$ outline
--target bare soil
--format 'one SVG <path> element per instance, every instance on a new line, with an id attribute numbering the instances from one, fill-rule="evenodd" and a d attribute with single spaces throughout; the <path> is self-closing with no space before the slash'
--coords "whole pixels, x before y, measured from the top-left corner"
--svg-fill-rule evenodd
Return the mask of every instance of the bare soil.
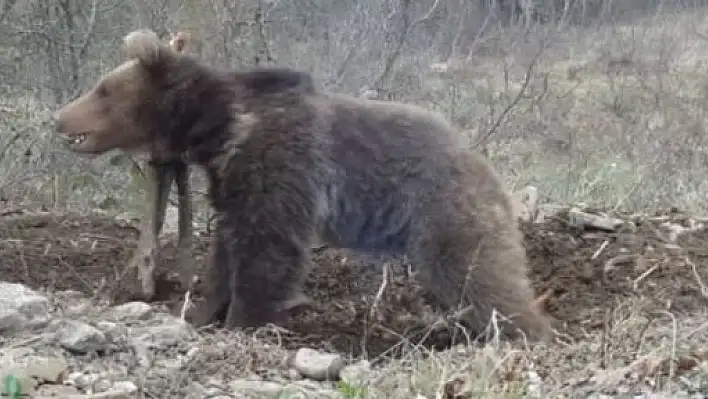
<path id="1" fill-rule="evenodd" d="M 540 224 L 523 224 L 534 284 L 538 295 L 544 296 L 548 313 L 556 320 L 557 330 L 569 339 L 579 340 L 604 328 L 608 314 L 617 304 L 633 297 L 641 299 L 646 311 L 667 310 L 677 315 L 693 313 L 706 308 L 708 293 L 703 285 L 708 281 L 708 250 L 704 249 L 708 238 L 708 230 L 702 229 L 681 235 L 675 243 L 661 224 L 667 221 L 687 227 L 693 219 L 674 211 L 654 217 L 620 216 L 632 224 L 614 232 L 590 231 L 570 227 L 564 214 L 560 214 Z M 315 254 L 316 266 L 308 279 L 306 292 L 314 298 L 314 303 L 293 315 L 280 336 L 284 347 L 305 346 L 323 348 L 356 355 L 365 351 L 370 355 L 382 354 L 402 339 L 429 311 L 428 301 L 415 280 L 407 275 L 407 266 L 403 260 L 375 259 L 343 251 L 326 250 Z M 0 213 L 0 278 L 5 281 L 22 283 L 37 289 L 80 291 L 90 296 L 107 296 L 118 302 L 129 300 L 137 288 L 136 272 L 130 272 L 122 276 L 123 267 L 137 243 L 138 229 L 130 224 L 107 216 L 47 213 L 38 214 L 12 210 Z M 158 300 L 174 307 L 183 296 L 170 266 L 175 262 L 174 239 L 166 239 L 162 251 Z M 203 237 L 196 240 L 195 269 L 201 269 L 209 240 Z M 384 262 L 388 264 L 389 279 L 374 313 L 370 310 L 381 284 Z"/>

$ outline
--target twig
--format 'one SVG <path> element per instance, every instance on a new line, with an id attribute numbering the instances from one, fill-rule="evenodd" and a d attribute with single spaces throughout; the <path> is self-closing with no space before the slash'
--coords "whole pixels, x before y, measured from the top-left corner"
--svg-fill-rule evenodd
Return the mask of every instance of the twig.
<path id="1" fill-rule="evenodd" d="M 267 63 L 276 62 L 268 46 L 265 30 L 265 21 L 268 10 L 264 10 L 262 2 L 259 1 L 256 9 L 254 13 L 254 24 L 257 28 L 256 34 L 258 43 L 256 45 L 254 61 L 256 66 L 260 66 L 263 61 Z"/>
<path id="2" fill-rule="evenodd" d="M 487 141 L 492 134 L 494 134 L 508 114 L 519 102 L 524 95 L 530 83 L 533 72 L 536 64 L 545 47 L 545 41 L 543 41 L 538 51 L 532 59 L 525 73 L 524 83 L 523 81 L 521 88 L 512 102 L 507 106 L 489 129 L 476 140 L 475 147 L 482 143 Z"/>
<path id="3" fill-rule="evenodd" d="M 625 254 L 621 255 L 618 255 L 608 260 L 605 264 L 603 268 L 603 273 L 605 274 L 612 270 L 616 265 L 620 264 L 627 263 L 637 258 L 640 255 L 634 254 Z"/>
<path id="4" fill-rule="evenodd" d="M 682 339 L 684 341 L 688 339 L 695 334 L 704 330 L 708 329 L 708 322 L 705 322 L 698 327 L 694 329 L 685 335 Z"/>
<path id="5" fill-rule="evenodd" d="M 22 133 L 17 133 L 11 137 L 3 147 L 1 151 L 0 152 L 0 160 L 4 159 L 8 151 L 13 144 L 22 137 Z"/>
<path id="6" fill-rule="evenodd" d="M 493 307 L 490 319 L 493 334 L 492 339 L 494 349 L 495 348 L 499 348 L 500 341 L 501 337 L 501 333 L 498 322 L 499 312 Z"/>
<path id="7" fill-rule="evenodd" d="M 408 9 L 410 5 L 410 0 L 402 0 L 402 11 L 403 27 L 397 41 L 394 49 L 386 60 L 383 72 L 376 81 L 373 86 L 374 89 L 380 90 L 387 79 L 392 72 L 395 64 L 400 55 L 411 26 L 410 17 L 408 13 Z"/>
<path id="8" fill-rule="evenodd" d="M 411 30 L 417 25 L 429 20 L 437 9 L 440 3 L 440 0 L 435 0 L 434 4 L 429 9 L 425 14 L 412 22 L 409 13 L 409 9 L 411 4 L 411 0 L 401 0 L 402 24 L 401 34 L 398 37 L 395 48 L 386 60 L 384 70 L 372 87 L 377 90 L 383 90 L 383 85 L 393 71 L 393 68 L 401 53 L 407 37 Z"/>
<path id="9" fill-rule="evenodd" d="M 543 308 L 547 308 L 548 304 L 548 302 L 552 296 L 554 292 L 554 288 L 548 288 L 544 293 L 534 299 L 532 303 L 532 306 L 539 309 L 539 310 Z"/>
<path id="10" fill-rule="evenodd" d="M 5 18 L 9 15 L 11 10 L 17 2 L 17 0 L 11 0 L 4 2 L 0 15 L 0 23 L 4 21 Z"/>
<path id="11" fill-rule="evenodd" d="M 362 353 L 366 353 L 366 347 L 368 340 L 369 332 L 372 327 L 377 325 L 377 323 L 372 323 L 371 320 L 374 319 L 376 313 L 378 309 L 378 305 L 382 299 L 383 295 L 388 284 L 389 263 L 387 262 L 383 264 L 382 277 L 382 281 L 376 294 L 373 301 L 368 313 L 367 312 L 365 323 L 365 330 L 363 336 L 361 340 L 361 347 Z"/>
<path id="12" fill-rule="evenodd" d="M 609 307 L 605 309 L 605 313 L 603 319 L 603 328 L 601 337 L 600 350 L 600 367 L 603 369 L 607 369 L 608 363 L 608 354 L 610 343 L 611 341 L 609 337 L 611 333 L 611 328 L 610 324 L 612 310 Z"/>
<path id="13" fill-rule="evenodd" d="M 90 16 L 87 19 L 88 25 L 85 34 L 81 43 L 78 47 L 79 49 L 77 56 L 79 59 L 83 59 L 88 51 L 91 40 L 95 32 L 95 25 L 98 5 L 96 0 L 93 0 L 91 4 Z"/>
<path id="14" fill-rule="evenodd" d="M 609 243 L 609 240 L 604 240 L 603 242 L 596 252 L 591 256 L 591 260 L 594 260 L 602 253 Z"/>
<path id="15" fill-rule="evenodd" d="M 191 298 L 191 290 L 187 290 L 185 293 L 184 298 L 184 302 L 181 308 L 180 313 L 180 320 L 184 322 L 185 320 L 186 322 L 186 314 L 188 310 L 191 306 L 192 305 Z"/>
<path id="16" fill-rule="evenodd" d="M 633 281 L 633 290 L 637 291 L 638 287 L 638 284 L 648 276 L 656 270 L 658 269 L 659 265 L 655 265 L 643 273 Z"/>
<path id="17" fill-rule="evenodd" d="M 388 284 L 389 267 L 389 263 L 387 262 L 383 264 L 382 277 L 382 282 L 379 288 L 369 311 L 370 317 L 373 317 L 378 307 L 379 302 L 382 300 L 382 297 Z"/>
<path id="18" fill-rule="evenodd" d="M 697 268 L 694 262 L 690 260 L 689 256 L 684 256 L 684 258 L 686 262 L 691 268 L 695 279 L 700 288 L 701 292 L 701 296 L 708 297 L 708 289 L 704 284 L 700 275 L 697 270 Z"/>
<path id="19" fill-rule="evenodd" d="M 635 350 L 635 361 L 639 359 L 639 355 L 644 339 L 649 327 L 651 324 L 655 319 L 655 318 L 652 314 L 651 316 L 644 325 L 640 331 L 639 335 L 637 339 L 637 344 Z"/>
<path id="20" fill-rule="evenodd" d="M 669 363 L 669 368 L 667 385 L 667 391 L 671 391 L 672 380 L 675 372 L 674 367 L 674 361 L 676 357 L 676 352 L 678 329 L 678 323 L 675 315 L 670 312 L 666 311 L 659 311 L 659 313 L 666 315 L 670 317 L 672 321 L 672 328 L 671 347 Z"/>

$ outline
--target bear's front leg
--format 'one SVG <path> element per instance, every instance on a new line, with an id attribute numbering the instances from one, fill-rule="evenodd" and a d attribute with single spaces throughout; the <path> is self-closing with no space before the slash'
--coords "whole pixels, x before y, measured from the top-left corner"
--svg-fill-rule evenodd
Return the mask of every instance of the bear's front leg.
<path id="1" fill-rule="evenodd" d="M 251 234 L 242 229 L 240 234 L 246 234 L 249 238 L 237 239 L 234 242 L 243 244 L 232 245 L 229 249 L 230 287 L 230 300 L 224 322 L 225 328 L 230 329 L 241 327 L 258 327 L 269 323 L 280 324 L 286 321 L 289 311 L 298 306 L 307 304 L 309 298 L 302 293 L 303 278 L 308 267 L 309 243 L 287 237 L 287 233 L 280 231 L 266 232 L 262 224 L 259 230 L 251 225 Z"/>
<path id="2" fill-rule="evenodd" d="M 228 259 L 227 244 L 219 234 L 218 229 L 212 238 L 211 243 L 206 261 L 207 265 L 205 282 L 204 287 L 204 300 L 197 304 L 187 311 L 185 319 L 196 327 L 200 327 L 219 322 L 224 320 L 225 313 L 230 305 L 231 298 L 230 283 L 231 280 Z"/>
<path id="3" fill-rule="evenodd" d="M 153 160 L 146 162 L 145 172 L 146 180 L 146 206 L 141 219 L 140 239 L 137 247 L 129 263 L 128 268 L 137 268 L 141 286 L 141 293 L 145 301 L 155 297 L 155 270 L 159 257 L 159 235 L 163 226 L 169 192 L 172 182 L 175 178 L 175 169 L 168 163 L 163 163 Z"/>
<path id="4" fill-rule="evenodd" d="M 193 243 L 194 239 L 193 224 L 193 209 L 189 189 L 189 169 L 187 164 L 180 160 L 176 160 L 171 162 L 174 170 L 178 194 L 178 231 L 177 254 L 177 260 L 180 278 L 180 282 L 182 289 L 186 291 L 192 289 L 197 280 L 193 272 Z"/>
<path id="5" fill-rule="evenodd" d="M 226 202 L 219 202 L 228 206 L 221 209 L 212 243 L 212 249 L 205 278 L 205 301 L 195 312 L 191 320 L 195 325 L 200 325 L 223 321 L 226 328 L 258 327 L 268 323 L 281 323 L 291 310 L 308 303 L 309 299 L 302 291 L 304 277 L 309 268 L 312 240 L 315 225 L 313 216 L 314 202 L 298 196 L 296 192 L 279 193 L 276 186 L 272 187 L 271 191 L 266 192 L 263 198 L 254 199 L 259 193 L 255 190 L 244 190 L 248 195 L 235 195 Z"/>

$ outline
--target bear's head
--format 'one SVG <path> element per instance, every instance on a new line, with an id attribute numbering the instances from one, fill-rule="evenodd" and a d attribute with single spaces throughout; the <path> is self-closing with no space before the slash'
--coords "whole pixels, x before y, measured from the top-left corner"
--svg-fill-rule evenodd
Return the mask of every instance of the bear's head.
<path id="1" fill-rule="evenodd" d="M 170 121 L 161 121 L 160 118 L 168 119 L 170 115 L 166 109 L 170 100 L 164 95 L 165 87 L 175 87 L 175 79 L 180 78 L 174 72 L 184 56 L 180 54 L 185 42 L 184 34 L 177 34 L 169 45 L 161 41 L 155 33 L 149 30 L 136 30 L 125 36 L 123 45 L 127 61 L 101 77 L 92 88 L 54 113 L 56 133 L 62 137 L 71 151 L 83 154 L 97 155 L 116 149 L 127 151 L 147 151 L 149 147 L 154 146 L 154 131 L 162 122 L 170 126 Z"/>

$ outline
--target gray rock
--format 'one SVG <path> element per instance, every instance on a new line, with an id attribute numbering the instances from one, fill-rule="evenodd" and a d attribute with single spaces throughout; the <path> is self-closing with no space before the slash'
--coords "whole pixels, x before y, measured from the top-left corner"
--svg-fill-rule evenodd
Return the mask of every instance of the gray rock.
<path id="1" fill-rule="evenodd" d="M 138 392 L 138 388 L 134 382 L 125 380 L 123 381 L 118 381 L 113 383 L 111 390 L 117 392 L 123 392 L 129 395 L 133 395 Z"/>
<path id="2" fill-rule="evenodd" d="M 30 347 L 21 346 L 21 347 L 10 348 L 4 349 L 0 352 L 0 364 L 13 363 L 24 359 L 29 356 L 36 354 L 36 350 Z"/>
<path id="3" fill-rule="evenodd" d="M 96 382 L 91 385 L 90 390 L 91 393 L 99 393 L 111 391 L 113 383 L 108 379 L 106 375 L 99 375 Z"/>
<path id="4" fill-rule="evenodd" d="M 552 204 L 543 204 L 538 206 L 535 218 L 533 220 L 534 223 L 539 224 L 544 223 L 548 219 L 555 217 L 560 213 L 568 209 L 568 207 L 560 205 Z"/>
<path id="5" fill-rule="evenodd" d="M 119 390 L 112 389 L 110 390 L 86 396 L 86 399 L 131 399 L 135 397 L 135 394 L 131 393 L 127 393 Z"/>
<path id="6" fill-rule="evenodd" d="M 17 332 L 44 326 L 48 323 L 50 319 L 48 298 L 35 291 L 20 284 L 0 282 L 0 334 L 6 335 Z"/>
<path id="7" fill-rule="evenodd" d="M 193 327 L 189 324 L 175 317 L 166 317 L 161 324 L 134 328 L 131 332 L 131 338 L 141 342 L 149 348 L 163 348 L 173 346 L 185 341 L 193 339 L 195 335 Z"/>
<path id="8" fill-rule="evenodd" d="M 540 399 L 545 396 L 543 393 L 542 384 L 542 380 L 536 371 L 530 369 L 527 373 L 527 397 Z"/>
<path id="9" fill-rule="evenodd" d="M 64 305 L 65 309 L 64 310 L 64 316 L 68 318 L 76 319 L 80 319 L 86 314 L 92 310 L 93 306 L 90 302 L 85 300 L 85 301 L 68 305 Z"/>
<path id="10" fill-rule="evenodd" d="M 577 208 L 571 208 L 568 213 L 568 220 L 570 224 L 576 227 L 590 227 L 601 230 L 608 231 L 614 231 L 624 223 L 624 221 L 604 215 L 597 215 L 581 211 Z"/>
<path id="11" fill-rule="evenodd" d="M 100 392 L 110 389 L 111 383 L 105 380 L 104 376 L 99 373 L 93 372 L 85 371 L 83 372 L 75 372 L 71 373 L 65 378 L 64 383 L 65 385 L 75 387 L 81 391 Z"/>
<path id="12" fill-rule="evenodd" d="M 226 395 L 225 395 L 223 391 L 217 388 L 208 388 L 207 390 L 206 388 L 204 395 L 200 396 L 203 398 L 209 398 L 209 399 L 222 397 L 231 398 L 230 396 Z"/>
<path id="13" fill-rule="evenodd" d="M 140 320 L 145 320 L 150 318 L 153 314 L 153 308 L 147 303 L 139 301 L 132 302 L 129 302 L 113 307 L 110 312 L 111 316 L 115 319 L 123 321 Z"/>
<path id="14" fill-rule="evenodd" d="M 84 389 L 89 386 L 93 382 L 90 380 L 90 376 L 82 372 L 72 372 L 66 376 L 64 383 L 65 385 L 79 388 L 80 389 Z"/>
<path id="15" fill-rule="evenodd" d="M 53 294 L 52 297 L 55 301 L 60 301 L 64 303 L 75 301 L 75 302 L 79 302 L 86 299 L 85 295 L 79 291 L 71 290 L 67 290 L 63 291 L 59 291 Z"/>
<path id="16" fill-rule="evenodd" d="M 338 380 L 340 373 L 345 364 L 344 359 L 338 354 L 322 353 L 312 349 L 306 348 L 301 348 L 295 354 L 291 362 L 293 367 L 304 377 L 318 381 L 331 380 Z"/>
<path id="17" fill-rule="evenodd" d="M 135 340 L 132 344 L 132 349 L 135 355 L 138 364 L 142 367 L 147 368 L 153 366 L 154 358 L 153 354 L 145 344 L 141 341 Z M 181 362 L 177 362 L 177 368 L 181 367 Z M 174 362 L 174 360 L 170 360 L 170 362 Z"/>
<path id="18" fill-rule="evenodd" d="M 107 349 L 109 343 L 106 338 L 105 334 L 100 330 L 88 324 L 73 320 L 63 320 L 55 325 L 54 339 L 64 348 L 71 351 L 83 354 Z"/>
<path id="19" fill-rule="evenodd" d="M 341 398 L 340 392 L 334 390 L 331 383 L 318 382 L 311 380 L 302 380 L 289 384 L 288 397 L 294 399 L 299 398 L 303 399 L 312 398 Z"/>
<path id="20" fill-rule="evenodd" d="M 282 397 L 283 393 L 287 391 L 287 386 L 278 383 L 259 380 L 234 380 L 229 385 L 231 390 L 235 393 L 245 398 L 277 398 Z"/>
<path id="21" fill-rule="evenodd" d="M 99 321 L 95 323 L 95 327 L 104 333 L 107 341 L 112 342 L 120 342 L 127 336 L 128 328 L 123 324 L 113 322 L 105 321 Z"/>
<path id="22" fill-rule="evenodd" d="M 59 398 L 70 399 L 85 398 L 85 395 L 83 395 L 74 387 L 64 385 L 50 384 L 45 384 L 37 388 L 32 397 L 35 399 L 54 399 Z"/>
<path id="23" fill-rule="evenodd" d="M 46 357 L 34 355 L 18 357 L 3 356 L 0 361 L 0 381 L 8 376 L 14 376 L 19 383 L 22 394 L 28 394 L 33 393 L 36 387 L 41 383 L 58 383 L 66 372 L 69 367 L 65 359 L 58 357 Z"/>
<path id="24" fill-rule="evenodd" d="M 193 381 L 189 383 L 185 399 L 200 399 L 210 397 L 212 393 L 212 391 L 196 381 Z"/>

